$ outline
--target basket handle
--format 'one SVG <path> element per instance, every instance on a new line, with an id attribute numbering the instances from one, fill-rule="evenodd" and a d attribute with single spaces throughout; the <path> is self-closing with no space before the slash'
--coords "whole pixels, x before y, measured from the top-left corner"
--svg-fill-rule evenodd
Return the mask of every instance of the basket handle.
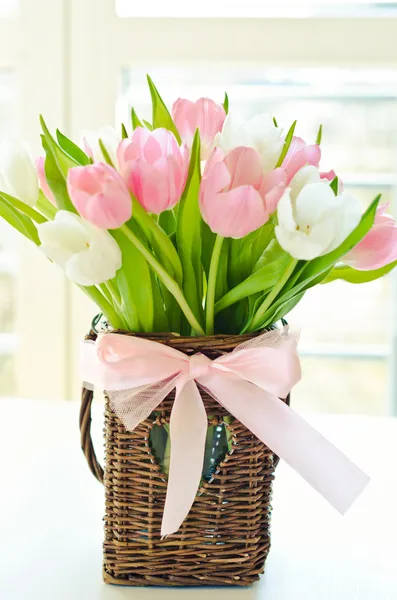
<path id="1" fill-rule="evenodd" d="M 91 433 L 91 407 L 93 399 L 93 391 L 83 387 L 82 390 L 79 422 L 81 437 L 81 447 L 87 461 L 89 467 L 94 476 L 102 483 L 104 478 L 104 471 L 97 459 L 92 440 Z"/>

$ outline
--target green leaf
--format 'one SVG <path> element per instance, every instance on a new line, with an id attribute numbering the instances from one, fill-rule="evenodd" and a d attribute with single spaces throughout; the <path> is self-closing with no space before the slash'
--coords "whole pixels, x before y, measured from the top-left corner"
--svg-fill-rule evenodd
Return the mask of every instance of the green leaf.
<path id="1" fill-rule="evenodd" d="M 269 244 L 274 237 L 274 226 L 269 220 L 265 225 L 240 239 L 231 239 L 230 256 L 228 276 L 229 286 L 234 287 L 246 279 L 253 271 L 258 260 Z"/>
<path id="2" fill-rule="evenodd" d="M 201 221 L 201 228 L 202 250 L 202 263 L 206 276 L 208 277 L 213 248 L 216 239 L 216 235 L 202 219 Z"/>
<path id="3" fill-rule="evenodd" d="M 98 143 L 105 161 L 107 164 L 114 168 L 116 168 L 115 167 L 111 158 L 104 144 L 102 139 L 98 139 Z"/>
<path id="4" fill-rule="evenodd" d="M 322 140 L 322 124 L 320 124 L 316 139 L 316 144 L 320 145 Z"/>
<path id="5" fill-rule="evenodd" d="M 170 331 L 169 322 L 167 317 L 163 295 L 162 290 L 162 286 L 158 278 L 153 271 L 150 272 L 151 277 L 153 298 L 153 309 L 154 313 L 153 318 L 153 331 L 159 332 L 163 332 Z"/>
<path id="6" fill-rule="evenodd" d="M 192 147 L 187 182 L 179 206 L 176 235 L 178 251 L 182 265 L 183 273 L 183 291 L 189 305 L 199 322 L 203 323 L 203 309 L 202 305 L 203 287 L 203 278 L 201 260 L 202 245 L 201 232 L 201 215 L 198 202 L 201 175 L 200 171 L 200 140 L 199 131 L 196 130 Z"/>
<path id="7" fill-rule="evenodd" d="M 276 128 L 277 126 L 278 128 L 278 124 L 277 121 L 275 117 L 273 117 L 273 122 Z"/>
<path id="8" fill-rule="evenodd" d="M 57 128 L 56 134 L 59 145 L 66 153 L 80 165 L 84 166 L 90 164 L 90 159 L 82 149 L 78 146 L 71 140 L 63 134 Z"/>
<path id="9" fill-rule="evenodd" d="M 0 216 L 12 226 L 16 230 L 37 245 L 40 246 L 40 241 L 37 230 L 31 219 L 20 211 L 1 194 L 0 197 Z"/>
<path id="10" fill-rule="evenodd" d="M 277 162 L 276 167 L 277 168 L 281 166 L 288 151 L 290 147 L 294 133 L 295 128 L 297 123 L 296 119 L 291 126 L 286 136 L 283 148 L 279 158 Z"/>
<path id="11" fill-rule="evenodd" d="M 350 283 L 359 284 L 370 282 L 382 277 L 392 271 L 397 264 L 397 260 L 376 270 L 363 271 L 355 269 L 347 265 L 340 265 L 333 268 L 327 276 L 321 283 L 324 284 L 337 280 L 343 280 Z"/>
<path id="12" fill-rule="evenodd" d="M 133 132 L 137 127 L 143 127 L 143 125 L 139 118 L 138 117 L 133 107 L 131 107 L 131 118 L 132 128 Z"/>
<path id="13" fill-rule="evenodd" d="M 169 130 L 174 134 L 179 144 L 181 144 L 181 138 L 173 120 L 166 106 L 154 84 L 149 75 L 147 75 L 147 79 L 152 101 L 152 118 L 153 128 L 157 128 L 161 127 Z"/>
<path id="14" fill-rule="evenodd" d="M 306 290 L 305 290 L 284 301 L 285 302 L 280 303 L 278 307 L 273 306 L 273 311 L 266 313 L 267 317 L 258 329 L 262 329 L 274 324 L 289 313 L 300 301 L 305 294 Z"/>
<path id="15" fill-rule="evenodd" d="M 160 212 L 158 223 L 167 234 L 169 236 L 173 234 L 176 230 L 176 220 L 174 214 L 172 210 L 167 210 L 161 213 Z"/>
<path id="16" fill-rule="evenodd" d="M 46 155 L 44 167 L 47 182 L 54 195 L 56 203 L 58 208 L 64 210 L 68 210 L 77 214 L 77 212 L 68 195 L 65 179 L 60 171 L 57 163 L 52 152 L 50 150 L 45 136 L 42 136 L 42 142 Z"/>
<path id="17" fill-rule="evenodd" d="M 153 130 L 153 126 L 148 121 L 144 120 L 143 120 L 143 122 L 147 129 L 151 131 Z"/>
<path id="18" fill-rule="evenodd" d="M 223 105 L 226 115 L 228 114 L 229 110 L 229 101 L 228 94 L 225 92 L 224 98 Z"/>
<path id="19" fill-rule="evenodd" d="M 78 166 L 78 163 L 67 154 L 56 142 L 49 131 L 47 126 L 42 116 L 40 114 L 40 122 L 46 142 L 48 150 L 52 155 L 55 161 L 59 171 L 65 180 L 69 169 L 75 166 Z"/>
<path id="20" fill-rule="evenodd" d="M 140 252 L 128 239 L 122 231 L 118 230 L 110 230 L 111 234 L 117 242 L 122 252 L 122 267 L 117 271 L 115 280 L 120 292 L 122 299 L 122 312 L 129 325 L 133 330 L 137 330 L 137 326 L 147 332 L 153 331 L 154 313 L 151 273 L 147 262 Z M 142 235 L 137 230 L 137 226 L 135 224 L 135 234 Z"/>
<path id="21" fill-rule="evenodd" d="M 216 303 L 215 308 L 216 313 L 237 302 L 251 295 L 266 291 L 273 287 L 278 281 L 284 271 L 286 265 L 290 259 L 289 254 L 279 248 L 279 251 L 274 251 L 272 259 L 270 253 L 266 260 L 265 253 L 262 261 L 258 263 L 255 272 L 250 275 L 247 279 L 229 291 Z"/>
<path id="22" fill-rule="evenodd" d="M 247 319 L 245 325 L 240 332 L 242 334 L 246 333 L 251 323 L 254 316 L 262 303 L 266 297 L 267 293 L 264 294 L 258 293 L 253 295 L 248 298 L 248 310 Z"/>
<path id="23" fill-rule="evenodd" d="M 122 122 L 121 125 L 121 135 L 122 139 L 124 139 L 128 138 L 128 133 L 126 128 L 124 124 Z"/>
<path id="24" fill-rule="evenodd" d="M 43 190 L 39 190 L 39 197 L 36 206 L 39 212 L 43 214 L 48 220 L 53 220 L 57 212 L 57 207 L 52 204 L 46 197 L 42 191 Z"/>
<path id="25" fill-rule="evenodd" d="M 37 223 L 43 223 L 47 222 L 47 219 L 33 208 L 25 203 L 10 195 L 4 192 L 0 192 L 0 196 L 20 212 L 26 215 L 33 221 Z"/>
<path id="26" fill-rule="evenodd" d="M 336 197 L 338 194 L 338 185 L 339 181 L 337 175 L 329 184 L 335 195 Z"/>

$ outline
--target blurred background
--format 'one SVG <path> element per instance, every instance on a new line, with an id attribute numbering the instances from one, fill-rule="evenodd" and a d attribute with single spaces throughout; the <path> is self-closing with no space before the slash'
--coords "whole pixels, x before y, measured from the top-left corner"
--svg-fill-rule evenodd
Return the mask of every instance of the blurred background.
<path id="1" fill-rule="evenodd" d="M 205 94 L 221 102 L 226 89 L 232 110 L 247 116 L 269 110 L 286 129 L 297 118 L 297 134 L 314 142 L 319 124 L 323 123 L 323 170 L 334 168 L 365 206 L 379 191 L 397 214 L 397 2 L 331 1 L 202 0 L 198 2 L 149 0 L 0 0 L 0 136 L 17 135 L 26 138 L 39 153 L 38 113 L 43 113 L 48 123 L 78 140 L 82 130 L 127 121 L 131 104 L 143 118 L 151 118 L 145 74 L 149 72 L 167 103 L 181 96 L 194 100 Z M 361 287 L 338 282 L 309 291 L 288 321 L 302 330 L 300 345 L 304 377 L 292 395 L 296 410 L 384 415 L 397 413 L 397 273 Z M 88 329 L 96 308 L 36 251 L 19 239 L 0 221 L 0 396 L 32 398 L 79 399 L 78 343 Z"/>

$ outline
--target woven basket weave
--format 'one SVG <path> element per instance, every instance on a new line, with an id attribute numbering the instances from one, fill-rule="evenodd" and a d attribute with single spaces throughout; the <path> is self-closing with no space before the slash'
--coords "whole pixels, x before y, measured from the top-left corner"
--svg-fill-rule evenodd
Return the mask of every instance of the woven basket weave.
<path id="1" fill-rule="evenodd" d="M 106 501 L 103 581 L 108 583 L 136 586 L 250 585 L 260 577 L 270 546 L 270 524 L 272 483 L 277 459 L 271 451 L 236 419 L 230 425 L 222 420 L 230 414 L 201 389 L 201 393 L 207 413 L 211 418 L 207 424 L 224 423 L 232 437 L 232 449 L 218 466 L 211 480 L 201 485 L 190 513 L 179 530 L 161 541 L 160 531 L 167 484 L 167 479 L 153 455 L 149 441 L 150 431 L 154 424 L 169 423 L 174 394 L 169 394 L 157 409 L 161 414 L 145 420 L 132 432 L 128 432 L 106 402 L 105 419 L 105 472 L 97 462 L 90 434 L 92 392 L 83 389 L 80 423 L 82 447 L 92 472 L 104 484 Z M 152 334 L 145 337 L 161 343 L 165 343 L 187 354 L 201 352 L 213 359 L 231 350 L 249 336 L 217 336 L 202 338 L 184 338 L 170 335 Z M 91 332 L 88 339 L 95 339 L 95 334 Z"/>

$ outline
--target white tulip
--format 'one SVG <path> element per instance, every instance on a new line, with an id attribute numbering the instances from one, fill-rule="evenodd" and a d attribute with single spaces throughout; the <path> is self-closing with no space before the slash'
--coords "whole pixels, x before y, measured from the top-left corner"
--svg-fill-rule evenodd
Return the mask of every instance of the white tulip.
<path id="1" fill-rule="evenodd" d="M 260 155 L 265 172 L 270 171 L 274 168 L 281 153 L 284 142 L 281 136 L 282 132 L 280 128 L 275 127 L 272 117 L 269 113 L 262 113 L 248 120 L 242 120 L 229 113 L 226 118 L 223 127 L 222 132 L 217 135 L 215 139 L 215 145 L 219 147 L 226 153 L 239 146 L 246 146 L 254 148 Z"/>
<path id="2" fill-rule="evenodd" d="M 121 141 L 121 137 L 112 126 L 104 126 L 97 130 L 88 130 L 83 132 L 84 145 L 88 154 L 93 158 L 94 162 L 106 162 L 99 144 L 99 139 L 101 139 L 112 161 L 114 166 L 117 166 L 117 153 L 116 155 L 117 148 Z"/>
<path id="3" fill-rule="evenodd" d="M 21 140 L 10 138 L 1 142 L 0 149 L 0 191 L 4 192 L 31 206 L 35 205 L 38 199 L 39 189 L 37 170 L 27 143 Z"/>
<path id="4" fill-rule="evenodd" d="M 45 255 L 63 268 L 67 276 L 76 283 L 85 286 L 96 285 L 113 278 L 122 264 L 122 257 L 120 249 L 113 237 L 105 230 L 100 229 L 84 220 L 79 216 L 68 211 L 59 210 L 53 220 L 37 226 L 41 244 L 41 248 Z"/>
<path id="5" fill-rule="evenodd" d="M 309 260 L 328 253 L 337 248 L 357 226 L 361 218 L 361 206 L 359 200 L 345 192 L 336 197 L 328 184 L 320 183 L 307 183 L 295 198 L 291 193 L 291 189 L 287 188 L 279 202 L 277 210 L 278 224 L 275 229 L 276 236 L 280 246 L 296 259 Z"/>
<path id="6" fill-rule="evenodd" d="M 294 201 L 298 195 L 305 186 L 310 183 L 322 183 L 325 185 L 329 186 L 329 181 L 326 179 L 321 179 L 319 169 L 312 165 L 306 165 L 297 171 L 297 172 L 290 181 L 289 186 L 291 189 L 291 197 Z"/>

